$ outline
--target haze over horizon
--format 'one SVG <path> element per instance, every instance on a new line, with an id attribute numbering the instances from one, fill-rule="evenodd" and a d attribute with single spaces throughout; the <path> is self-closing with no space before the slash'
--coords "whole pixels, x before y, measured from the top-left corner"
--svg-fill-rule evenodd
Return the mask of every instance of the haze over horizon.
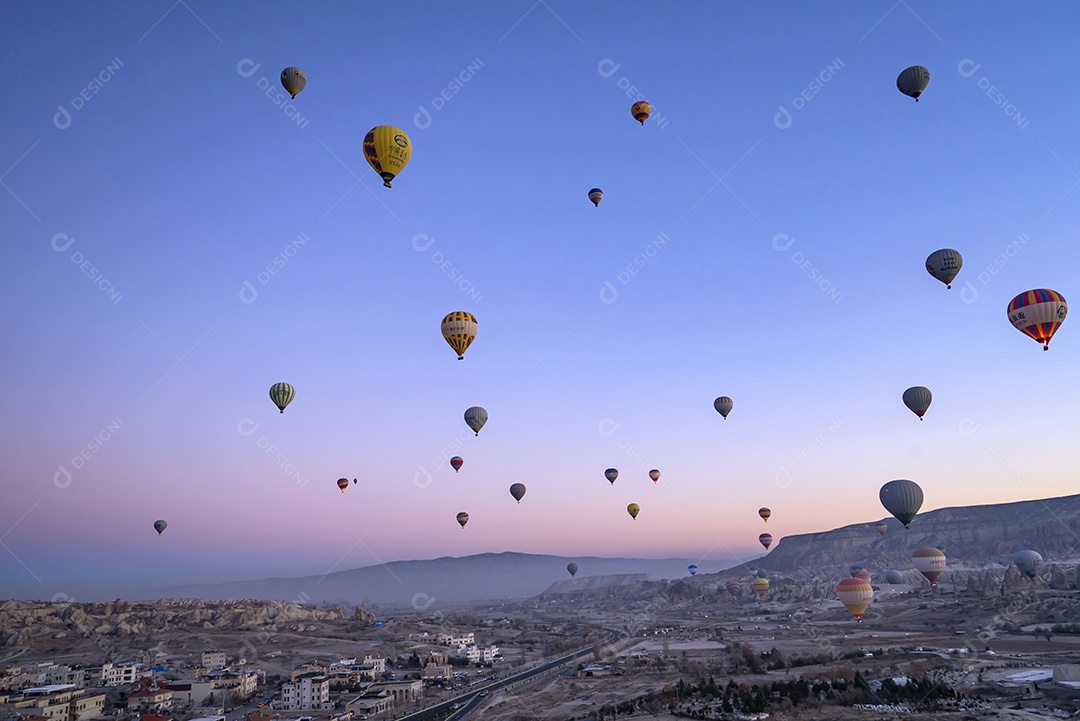
<path id="1" fill-rule="evenodd" d="M 923 510 L 1063 496 L 1075 491 L 1077 329 L 1067 320 L 1047 351 L 1009 326 L 1005 306 L 1020 291 L 1047 287 L 1076 300 L 1080 149 L 1070 71 L 1080 7 L 1069 4 L 843 2 L 826 8 L 797 4 L 494 2 L 427 5 L 415 18 L 381 5 L 265 3 L 3 3 L 0 51 L 14 72 L 8 82 L 0 209 L 11 259 L 2 269 L 7 341 L 0 367 L 14 382 L 7 392 L 4 499 L 0 506 L 0 597 L 43 598 L 107 589 L 327 573 L 399 560 L 504 552 L 636 558 L 682 557 L 729 564 L 762 555 L 756 536 L 815 532 L 886 517 L 876 495 L 883 482 L 908 477 L 925 490 Z M 364 133 L 386 123 L 410 135 L 413 158 L 388 190 L 363 159 Z M 480 332 L 461 362 L 440 336 L 439 321 L 454 309 L 476 314 Z M 939 247 L 960 250 L 965 262 L 950 291 L 925 271 L 924 258 Z M 932 75 L 918 103 L 896 91 L 897 74 L 918 63 Z M 904 389 L 926 385 L 934 399 L 922 423 L 900 401 Z M 277 79 L 287 65 L 305 71 L 308 86 L 291 101 Z M 267 393 L 280 380 L 296 386 L 296 400 L 280 415 Z M 491 414 L 477 437 L 461 417 L 474 404 Z M 643 126 L 629 112 L 639 92 L 654 108 Z M 725 421 L 711 405 L 722 394 L 735 404 Z M 529 489 L 519 505 L 506 490 L 515 481 Z M 605 191 L 598 208 L 586 196 L 595 186 Z M 339 493 L 337 478 L 359 479 Z"/>

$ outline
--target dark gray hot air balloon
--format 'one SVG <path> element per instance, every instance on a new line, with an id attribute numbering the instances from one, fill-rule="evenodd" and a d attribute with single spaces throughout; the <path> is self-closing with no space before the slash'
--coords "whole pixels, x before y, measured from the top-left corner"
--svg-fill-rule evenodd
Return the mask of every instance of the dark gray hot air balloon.
<path id="1" fill-rule="evenodd" d="M 887 583 L 896 585 L 904 582 L 903 574 L 899 570 L 893 569 L 885 570 L 885 579 Z"/>
<path id="2" fill-rule="evenodd" d="M 908 528 L 923 503 L 924 497 L 921 487 L 912 481 L 903 479 L 891 481 L 883 485 L 879 492 L 879 498 L 884 508 Z"/>
<path id="3" fill-rule="evenodd" d="M 165 530 L 168 524 L 165 520 L 158 520 L 154 522 L 153 526 L 159 535 Z M 1041 557 L 1040 562 L 1041 564 Z"/>
<path id="4" fill-rule="evenodd" d="M 519 504 L 526 491 L 526 486 L 521 483 L 515 483 L 510 486 L 509 492 Z"/>
<path id="5" fill-rule="evenodd" d="M 904 94 L 914 98 L 917 103 L 920 96 L 927 86 L 930 78 L 929 70 L 922 66 L 911 66 L 900 73 L 896 82 L 898 89 Z"/>
<path id="6" fill-rule="evenodd" d="M 480 430 L 486 423 L 488 419 L 488 412 L 482 407 L 471 407 L 465 411 L 464 418 L 467 424 L 475 433 L 478 436 Z"/>
<path id="7" fill-rule="evenodd" d="M 1023 550 L 1016 553 L 1013 558 L 1013 562 L 1024 575 L 1032 579 L 1038 574 L 1042 567 L 1044 562 L 1042 556 L 1037 552 L 1033 550 Z"/>
<path id="8" fill-rule="evenodd" d="M 572 577 L 576 576 L 578 569 L 578 564 L 572 562 L 567 565 L 568 571 Z"/>
<path id="9" fill-rule="evenodd" d="M 907 389 L 903 392 L 902 399 L 904 404 L 915 414 L 922 420 L 924 415 L 932 401 L 932 393 L 928 388 L 921 386 L 916 386 Z"/>

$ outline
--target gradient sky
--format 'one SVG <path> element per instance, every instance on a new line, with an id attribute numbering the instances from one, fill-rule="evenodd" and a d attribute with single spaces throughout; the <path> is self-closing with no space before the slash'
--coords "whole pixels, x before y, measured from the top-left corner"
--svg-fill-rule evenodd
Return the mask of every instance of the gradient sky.
<path id="1" fill-rule="evenodd" d="M 131 587 L 328 572 L 394 560 L 510 550 L 548 554 L 698 558 L 716 563 L 759 555 L 759 532 L 781 536 L 882 519 L 877 488 L 898 477 L 922 484 L 926 509 L 1074 494 L 1078 332 L 1067 320 L 1048 353 L 1010 326 L 1005 309 L 1013 295 L 1038 286 L 1077 296 L 1080 147 L 1074 56 L 1080 7 L 1072 2 L 665 3 L 661 2 L 311 3 L 164 1 L 3 3 L 0 46 L 6 73 L 0 215 L 7 261 L 3 266 L 5 432 L 1 434 L 0 597 L 112 597 Z M 362 136 L 381 123 L 401 127 L 413 138 L 413 158 L 388 191 L 362 158 Z M 470 310 L 479 320 L 478 338 L 460 363 L 438 332 L 443 314 Z M 925 256 L 943 246 L 959 249 L 965 264 L 951 291 L 924 271 Z M 918 104 L 895 89 L 897 74 L 914 63 L 929 67 L 932 81 Z M 900 399 L 913 384 L 932 388 L 934 403 L 921 424 Z M 306 71 L 307 89 L 286 103 L 277 76 L 290 64 Z M 279 380 L 296 386 L 296 400 L 281 416 L 266 393 Z M 491 419 L 477 438 L 461 419 L 470 405 L 485 406 Z M 639 91 L 655 112 L 643 127 L 629 113 Z M 719 394 L 735 399 L 726 422 L 711 407 Z M 519 506 L 506 489 L 518 480 L 529 488 Z M 585 197 L 593 185 L 606 192 L 598 209 Z M 761 504 L 774 509 L 767 527 L 755 514 Z M 458 475 L 446 463 L 456 452 L 466 461 Z M 622 473 L 613 487 L 602 476 L 611 465 Z M 464 531 L 453 519 L 463 509 L 472 517 Z M 336 478 L 360 479 L 341 495 Z"/>

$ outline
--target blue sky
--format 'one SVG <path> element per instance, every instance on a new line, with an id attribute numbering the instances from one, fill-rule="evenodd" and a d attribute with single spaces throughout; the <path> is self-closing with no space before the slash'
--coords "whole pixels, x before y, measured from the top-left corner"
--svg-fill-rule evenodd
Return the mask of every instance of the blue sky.
<path id="1" fill-rule="evenodd" d="M 895 477 L 920 482 L 928 509 L 1072 494 L 1068 449 L 1077 427 L 1076 336 L 1067 320 L 1048 353 L 1009 326 L 1004 308 L 1016 293 L 1044 286 L 1075 297 L 1080 158 L 1071 59 L 1079 10 L 1073 3 L 633 3 L 522 2 L 377 4 L 164 2 L 3 4 L 0 51 L 8 68 L 0 215 L 9 261 L 3 268 L 6 347 L 5 501 L 0 507 L 0 580 L 6 596 L 90 595 L 177 582 L 317 573 L 387 561 L 495 551 L 734 560 L 758 555 L 757 534 L 791 535 L 881 519 L 877 488 Z M 413 158 L 388 191 L 364 161 L 360 144 L 368 129 L 388 123 L 408 132 Z M 439 320 L 453 309 L 475 313 L 480 333 L 461 363 L 439 335 Z M 924 271 L 925 256 L 943 246 L 961 251 L 965 265 L 950 291 Z M 929 67 L 932 80 L 918 104 L 896 91 L 895 76 L 915 63 Z M 922 423 L 899 400 L 908 386 L 927 385 L 935 399 Z M 309 84 L 293 101 L 282 95 L 277 75 L 290 64 L 304 69 Z M 296 401 L 280 415 L 266 393 L 279 380 L 296 386 Z M 491 419 L 477 438 L 461 420 L 470 405 L 487 407 Z M 655 109 L 643 127 L 629 113 L 639 92 Z M 719 394 L 735 400 L 726 422 L 711 407 Z M 519 506 L 506 490 L 514 481 L 529 487 Z M 343 475 L 360 481 L 341 495 L 333 482 Z M 606 193 L 598 209 L 586 197 L 595 185 Z M 755 514 L 761 504 L 774 509 L 767 528 Z M 445 462 L 456 453 L 466 460 L 458 475 Z M 622 473 L 613 487 L 602 476 L 611 465 Z M 462 509 L 472 517 L 464 532 L 453 519 Z M 150 527 L 160 517 L 171 525 L 159 538 Z"/>

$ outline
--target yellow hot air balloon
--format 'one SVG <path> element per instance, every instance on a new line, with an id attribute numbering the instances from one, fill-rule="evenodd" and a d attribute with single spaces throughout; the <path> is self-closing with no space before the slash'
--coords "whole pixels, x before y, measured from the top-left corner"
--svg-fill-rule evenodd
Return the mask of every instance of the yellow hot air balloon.
<path id="1" fill-rule="evenodd" d="M 873 590 L 869 581 L 862 578 L 850 577 L 841 580 L 836 587 L 837 596 L 841 602 L 855 617 L 859 622 L 873 599 Z"/>
<path id="2" fill-rule="evenodd" d="M 640 511 L 640 506 L 636 503 L 630 503 L 627 507 L 627 511 L 632 518 L 636 519 Z"/>
<path id="3" fill-rule="evenodd" d="M 442 321 L 441 327 L 442 335 L 447 342 L 458 355 L 458 359 L 462 361 L 464 353 L 475 339 L 478 329 L 477 319 L 470 313 L 463 311 L 455 311 L 446 315 Z"/>
<path id="4" fill-rule="evenodd" d="M 759 577 L 754 579 L 752 586 L 754 590 L 760 597 L 764 597 L 768 591 L 770 586 L 770 583 L 768 579 Z"/>
<path id="5" fill-rule="evenodd" d="M 286 68 L 281 72 L 280 79 L 282 85 L 293 98 L 306 87 L 306 77 L 303 71 L 299 68 L 290 66 Z"/>
<path id="6" fill-rule="evenodd" d="M 643 126 L 644 123 L 649 117 L 652 111 L 651 105 L 646 101 L 639 101 L 632 104 L 631 112 L 635 120 L 638 120 Z"/>
<path id="7" fill-rule="evenodd" d="M 368 132 L 363 141 L 363 150 L 365 158 L 369 164 L 383 179 L 385 187 L 391 188 L 391 182 L 407 164 L 411 156 L 411 141 L 408 135 L 402 130 L 392 126 L 377 126 Z"/>

